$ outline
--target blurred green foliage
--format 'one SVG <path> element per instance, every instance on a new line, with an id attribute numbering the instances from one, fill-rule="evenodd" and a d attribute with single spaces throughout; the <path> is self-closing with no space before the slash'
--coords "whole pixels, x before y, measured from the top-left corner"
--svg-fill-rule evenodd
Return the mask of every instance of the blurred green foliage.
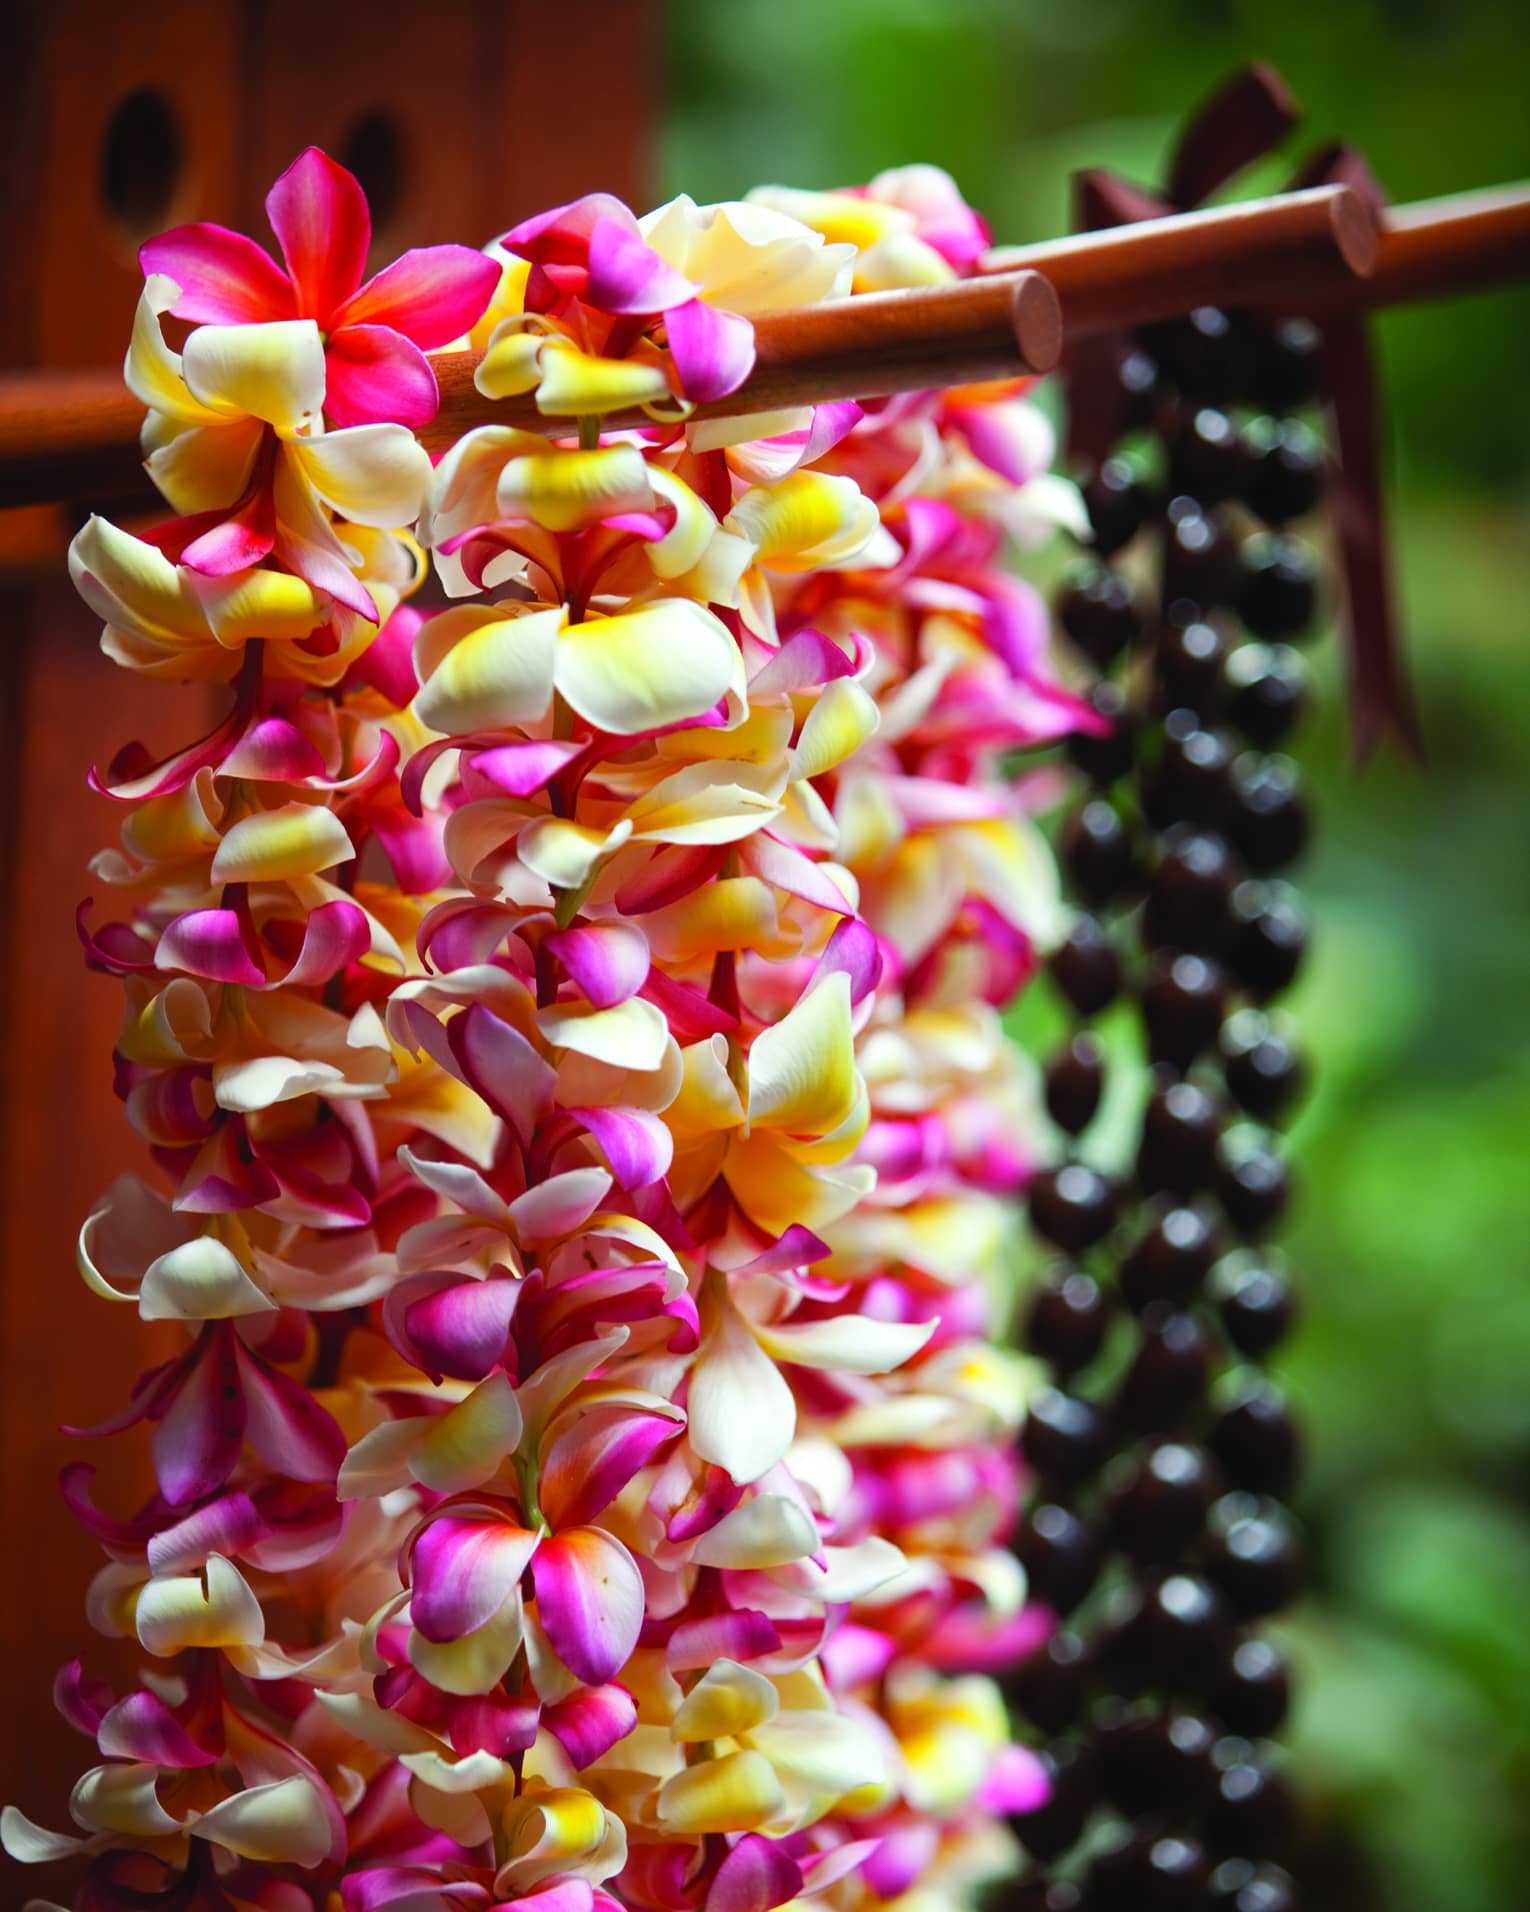
<path id="1" fill-rule="evenodd" d="M 1398 1912 L 1511 1912 L 1530 1901 L 1530 1019 L 1523 1012 L 1530 910 L 1530 382 L 1524 364 L 1530 292 L 1389 315 L 1377 326 L 1392 445 L 1392 516 L 1399 594 L 1430 755 L 1423 769 L 1386 754 L 1359 771 L 1348 761 L 1337 666 L 1326 644 L 1324 714 L 1303 743 L 1324 825 L 1305 879 L 1318 922 L 1317 947 L 1293 1006 L 1319 1068 L 1315 1088 L 1292 1133 L 1303 1193 L 1288 1245 L 1306 1296 L 1306 1318 L 1283 1369 L 1312 1435 L 1302 1511 L 1314 1549 L 1314 1590 L 1286 1631 L 1307 1673 L 1291 1739 L 1317 1827 L 1309 1901 Z M 947 165 L 1007 242 L 1065 231 L 1069 172 L 1100 163 L 1154 181 L 1182 114 L 1235 65 L 1258 56 L 1280 68 L 1308 112 L 1292 154 L 1339 135 L 1362 147 L 1394 198 L 1412 199 L 1530 175 L 1530 37 L 1521 8 L 1495 0 L 1098 1 L 1069 8 L 1048 0 L 671 0 L 663 185 L 705 200 L 762 182 L 842 184 L 915 157 Z M 1251 189 L 1279 183 L 1290 159 L 1248 178 Z"/>

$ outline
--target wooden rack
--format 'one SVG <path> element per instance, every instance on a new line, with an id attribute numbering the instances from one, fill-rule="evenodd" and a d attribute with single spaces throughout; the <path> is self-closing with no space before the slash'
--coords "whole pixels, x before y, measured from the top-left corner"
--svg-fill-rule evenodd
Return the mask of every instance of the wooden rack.
<path id="1" fill-rule="evenodd" d="M 1373 215 L 1350 188 L 1328 186 L 992 253 L 983 276 L 941 287 L 880 293 L 760 317 L 756 322 L 757 366 L 736 393 L 696 410 L 700 418 L 770 412 L 834 400 L 870 398 L 1050 370 L 1073 340 L 1218 304 L 1297 312 L 1364 310 L 1482 290 L 1530 278 L 1530 186 L 1443 199 Z M 113 372 L 14 375 L 0 379 L 0 507 L 147 497 L 137 441 L 143 413 Z M 436 355 L 442 407 L 421 438 L 435 452 L 482 423 L 508 424 L 550 436 L 572 435 L 573 420 L 541 415 L 529 398 L 487 400 L 472 383 L 480 352 Z M 603 421 L 611 429 L 649 422 L 634 412 Z"/>

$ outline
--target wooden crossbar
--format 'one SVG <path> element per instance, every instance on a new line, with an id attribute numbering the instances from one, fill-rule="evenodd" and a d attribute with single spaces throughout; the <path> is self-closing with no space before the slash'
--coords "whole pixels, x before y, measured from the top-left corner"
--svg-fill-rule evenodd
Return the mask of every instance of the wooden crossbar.
<path id="1" fill-rule="evenodd" d="M 1377 220 L 1349 188 L 1329 186 L 993 253 L 985 275 L 946 286 L 872 294 L 757 318 L 755 370 L 736 393 L 697 409 L 698 418 L 773 413 L 831 400 L 860 399 L 1048 371 L 1071 339 L 1170 317 L 1210 304 L 1300 312 L 1369 309 L 1490 289 L 1530 278 L 1530 187 L 1507 188 L 1390 210 Z M 144 495 L 137 437 L 144 413 L 114 372 L 16 374 L 0 378 L 0 507 L 66 501 L 126 500 Z M 573 435 L 575 420 L 540 414 L 530 398 L 487 400 L 472 383 L 480 352 L 435 355 L 441 410 L 421 438 L 435 452 L 484 422 L 506 424 L 555 437 Z M 603 420 L 606 430 L 651 422 L 635 412 Z"/>

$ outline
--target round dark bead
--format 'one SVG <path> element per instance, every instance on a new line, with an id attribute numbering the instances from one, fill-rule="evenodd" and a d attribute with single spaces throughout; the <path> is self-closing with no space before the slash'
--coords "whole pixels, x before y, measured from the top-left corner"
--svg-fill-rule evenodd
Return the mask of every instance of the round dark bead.
<path id="1" fill-rule="evenodd" d="M 1325 454 L 1320 439 L 1305 426 L 1293 420 L 1258 420 L 1246 435 L 1243 495 L 1254 513 L 1268 524 L 1281 525 L 1309 514 L 1318 505 L 1323 489 Z"/>
<path id="2" fill-rule="evenodd" d="M 1119 363 L 1118 380 L 1122 396 L 1122 410 L 1121 423 L 1123 431 L 1140 430 L 1152 422 L 1159 381 L 1159 367 L 1147 351 L 1134 349 L 1127 352 Z"/>
<path id="3" fill-rule="evenodd" d="M 1156 1215 L 1123 1260 L 1119 1273 L 1119 1287 L 1129 1307 L 1138 1314 L 1157 1301 L 1181 1307 L 1195 1295 L 1215 1260 L 1220 1243 L 1210 1216 L 1195 1207 L 1173 1206 Z"/>
<path id="4" fill-rule="evenodd" d="M 1262 1000 L 1287 988 L 1299 970 L 1309 935 L 1309 921 L 1294 892 L 1285 884 L 1248 882 L 1238 885 L 1229 903 L 1230 935 L 1226 959 L 1235 978 L 1254 996 Z"/>
<path id="5" fill-rule="evenodd" d="M 1106 785 L 1126 776 L 1135 765 L 1137 728 L 1124 687 L 1109 680 L 1101 680 L 1094 685 L 1084 700 L 1094 712 L 1111 726 L 1107 734 L 1098 736 L 1076 731 L 1066 741 L 1065 750 L 1069 761 L 1096 785 Z"/>
<path id="6" fill-rule="evenodd" d="M 1302 1578 L 1302 1549 L 1286 1515 L 1276 1503 L 1247 1493 L 1231 1493 L 1216 1501 L 1208 1518 L 1204 1554 L 1206 1574 L 1220 1590 L 1231 1612 L 1240 1619 L 1256 1619 L 1280 1610 L 1295 1596 Z"/>
<path id="7" fill-rule="evenodd" d="M 1054 1735 L 1072 1725 L 1084 1708 L 1091 1665 L 1089 1652 L 1077 1633 L 1057 1631 L 1040 1647 L 1028 1655 L 1005 1684 L 1007 1694 L 1029 1722 L 1043 1732 Z"/>
<path id="8" fill-rule="evenodd" d="M 1218 690 L 1228 647 L 1226 636 L 1218 627 L 1197 615 L 1184 620 L 1172 619 L 1160 630 L 1154 646 L 1153 665 L 1156 692 L 1165 707 L 1186 706 L 1201 710 L 1207 707 Z"/>
<path id="9" fill-rule="evenodd" d="M 1078 1134 L 1090 1123 L 1098 1109 L 1105 1081 L 1104 1044 L 1091 1031 L 1075 1034 L 1051 1059 L 1045 1073 L 1045 1097 L 1047 1109 L 1054 1122 L 1071 1134 Z"/>
<path id="10" fill-rule="evenodd" d="M 1183 1069 L 1215 1041 L 1226 1005 L 1226 979 L 1219 965 L 1198 955 L 1163 951 L 1155 958 L 1142 994 L 1142 1005 L 1151 1059 Z"/>
<path id="11" fill-rule="evenodd" d="M 1107 1448 L 1107 1432 L 1101 1411 L 1091 1403 L 1069 1395 L 1056 1388 L 1044 1388 L 1028 1405 L 1020 1443 L 1025 1458 L 1046 1489 L 1075 1487 L 1093 1475 L 1103 1463 Z"/>
<path id="12" fill-rule="evenodd" d="M 1241 1756 L 1223 1766 L 1206 1809 L 1204 1822 L 1207 1844 L 1216 1852 L 1263 1857 L 1287 1844 L 1293 1830 L 1294 1812 L 1290 1791 L 1281 1775 L 1246 1748 L 1246 1742 L 1223 1742 L 1218 1746 L 1238 1747 L 1251 1756 Z"/>
<path id="13" fill-rule="evenodd" d="M 1077 1842 L 1099 1802 L 1092 1754 L 1086 1747 L 1067 1741 L 1057 1741 L 1039 1756 L 1052 1790 L 1046 1803 L 1028 1812 L 1010 1817 L 1009 1825 L 1028 1853 L 1045 1863 L 1059 1857 Z"/>
<path id="14" fill-rule="evenodd" d="M 1219 813 L 1225 802 L 1227 778 L 1237 751 L 1233 738 L 1224 732 L 1203 726 L 1199 715 L 1187 706 L 1172 709 L 1164 718 L 1162 747 L 1158 762 L 1143 783 L 1142 798 L 1145 815 L 1155 828 L 1166 829 L 1181 821 L 1208 822 Z"/>
<path id="15" fill-rule="evenodd" d="M 1208 1865 L 1202 1846 L 1191 1837 L 1155 1831 L 1133 1832 L 1124 1829 L 1093 1856 L 1087 1873 L 1085 1904 L 1089 1912 L 1197 1912 L 1205 1905 Z"/>
<path id="16" fill-rule="evenodd" d="M 1131 882 L 1137 865 L 1131 838 L 1117 811 L 1107 802 L 1097 797 L 1085 803 L 1065 820 L 1059 839 L 1060 862 L 1074 890 L 1084 901 L 1097 906 L 1114 900 Z"/>
<path id="17" fill-rule="evenodd" d="M 1178 836 L 1166 849 L 1150 879 L 1142 929 L 1144 940 L 1154 947 L 1170 946 L 1199 953 L 1214 950 L 1225 939 L 1227 906 L 1241 873 L 1231 849 L 1221 835 L 1195 830 Z"/>
<path id="18" fill-rule="evenodd" d="M 1076 918 L 1068 934 L 1050 958 L 1050 974 L 1075 1012 L 1082 1017 L 1092 1016 L 1109 1005 L 1118 996 L 1122 981 L 1121 959 L 1098 920 L 1087 915 Z"/>
<path id="19" fill-rule="evenodd" d="M 1152 1088 L 1145 1111 L 1136 1168 L 1138 1182 L 1149 1193 L 1165 1192 L 1190 1197 L 1210 1182 L 1221 1128 L 1221 1114 L 1216 1102 L 1200 1087 L 1189 1081 L 1173 1080 Z"/>
<path id="20" fill-rule="evenodd" d="M 1250 1639 L 1239 1642 L 1217 1675 L 1208 1694 L 1211 1710 L 1227 1730 L 1238 1735 L 1257 1737 L 1275 1732 L 1286 1717 L 1290 1700 L 1290 1682 L 1286 1661 L 1277 1649 L 1264 1640 Z"/>
<path id="21" fill-rule="evenodd" d="M 1204 610 L 1237 602 L 1244 583 L 1236 541 L 1218 515 L 1203 510 L 1196 500 L 1182 495 L 1171 500 L 1163 547 L 1163 602 L 1171 606 L 1181 599 Z"/>
<path id="22" fill-rule="evenodd" d="M 1224 1604 L 1216 1589 L 1202 1577 L 1183 1573 L 1170 1576 L 1155 1588 L 1145 1603 L 1146 1631 L 1151 1648 L 1154 1684 L 1195 1691 L 1211 1681 L 1225 1653 L 1229 1628 Z"/>
<path id="23" fill-rule="evenodd" d="M 1308 699 L 1308 673 L 1300 654 L 1288 646 L 1248 643 L 1231 652 L 1223 668 L 1224 708 L 1229 721 L 1256 746 L 1268 748 L 1280 743 L 1303 715 Z"/>
<path id="24" fill-rule="evenodd" d="M 1126 1817 L 1190 1809 L 1209 1790 L 1214 1776 L 1210 1758 L 1216 1737 L 1209 1723 L 1192 1714 L 1161 1715 L 1149 1708 L 1106 1708 L 1096 1728 L 1094 1741 L 1101 1793 Z"/>
<path id="25" fill-rule="evenodd" d="M 1171 1312 L 1156 1303 L 1142 1316 L 1142 1341 L 1122 1381 L 1118 1405 L 1123 1424 L 1137 1433 L 1166 1433 L 1175 1430 L 1205 1393 L 1209 1369 L 1209 1350 L 1204 1330 L 1192 1314 Z"/>
<path id="26" fill-rule="evenodd" d="M 1030 1220 L 1039 1234 L 1068 1253 L 1078 1253 L 1099 1241 L 1114 1226 L 1116 1201 L 1109 1183 L 1096 1171 L 1078 1163 L 1067 1163 L 1054 1170 L 1038 1172 L 1032 1179 L 1028 1191 Z"/>
<path id="27" fill-rule="evenodd" d="M 1203 505 L 1215 505 L 1236 496 L 1243 484 L 1247 459 L 1237 429 L 1224 412 L 1205 405 L 1182 417 L 1167 446 L 1170 490 L 1176 495 L 1193 497 Z"/>
<path id="28" fill-rule="evenodd" d="M 1284 1114 L 1304 1086 L 1305 1070 L 1301 1058 L 1283 1029 L 1259 1011 L 1248 1009 L 1237 1011 L 1224 1025 L 1218 1043 L 1227 1088 L 1235 1103 L 1260 1121 L 1273 1122 Z"/>
<path id="29" fill-rule="evenodd" d="M 1093 1587 L 1102 1563 L 1102 1548 L 1097 1535 L 1077 1515 L 1053 1503 L 1043 1503 L 1033 1508 L 1021 1524 L 1014 1549 L 1025 1570 L 1031 1595 L 1063 1616 L 1073 1611 Z"/>
<path id="30" fill-rule="evenodd" d="M 1289 1172 L 1283 1160 L 1264 1142 L 1247 1143 L 1240 1138 L 1224 1136 L 1217 1146 L 1213 1180 L 1216 1195 L 1233 1228 L 1246 1239 L 1258 1239 L 1274 1227 L 1285 1211 L 1290 1195 Z"/>
<path id="31" fill-rule="evenodd" d="M 1082 495 L 1093 533 L 1094 549 L 1103 557 L 1108 557 L 1131 542 L 1146 521 L 1152 510 L 1152 497 L 1128 460 L 1110 457 L 1083 487 Z"/>
<path id="32" fill-rule="evenodd" d="M 1317 609 L 1317 571 L 1310 549 L 1295 538 L 1259 533 L 1246 540 L 1240 552 L 1242 577 L 1237 596 L 1238 612 L 1253 636 L 1268 640 L 1288 639 L 1305 631 L 1313 623 Z"/>
<path id="33" fill-rule="evenodd" d="M 1161 1443 L 1122 1467 L 1123 1478 L 1113 1483 L 1110 1495 L 1110 1528 L 1117 1546 L 1135 1561 L 1165 1563 L 1180 1554 L 1200 1533 L 1215 1490 L 1214 1471 L 1198 1449 L 1177 1443 Z M 1112 1463 L 1112 1475 L 1119 1464 Z"/>
<path id="34" fill-rule="evenodd" d="M 1224 402 L 1241 396 L 1249 376 L 1250 347 L 1243 327 L 1219 307 L 1202 305 L 1181 318 L 1150 328 L 1167 376 L 1179 392 L 1193 399 Z"/>
<path id="35" fill-rule="evenodd" d="M 1054 1275 L 1036 1293 L 1030 1305 L 1025 1324 L 1025 1344 L 1030 1352 L 1045 1360 L 1062 1376 L 1075 1372 L 1093 1360 L 1103 1346 L 1109 1317 L 1109 1306 L 1098 1284 L 1086 1273 L 1066 1269 Z"/>
<path id="36" fill-rule="evenodd" d="M 1212 1274 L 1212 1287 L 1219 1300 L 1223 1328 L 1236 1351 L 1256 1359 L 1270 1352 L 1289 1332 L 1295 1310 L 1288 1282 L 1282 1271 L 1256 1252 L 1244 1249 L 1226 1257 Z"/>
<path id="37" fill-rule="evenodd" d="M 1294 1882 L 1281 1868 L 1268 1864 L 1256 1865 L 1246 1859 L 1238 1858 L 1225 1861 L 1212 1876 L 1208 1903 L 1213 1912 L 1297 1912 L 1298 1902 Z"/>
<path id="38" fill-rule="evenodd" d="M 1081 1912 L 1083 1900 L 1081 1887 L 1070 1881 L 1033 1877 L 1021 1880 L 1006 1878 L 991 1894 L 985 1902 L 989 1912 Z"/>
<path id="39" fill-rule="evenodd" d="M 1095 565 L 1075 575 L 1065 586 L 1057 602 L 1058 617 L 1066 634 L 1100 670 L 1105 670 L 1141 635 L 1145 625 L 1143 613 L 1128 582 L 1106 565 Z"/>
<path id="40" fill-rule="evenodd" d="M 1322 374 L 1321 337 L 1315 325 L 1305 318 L 1288 318 L 1257 335 L 1253 343 L 1247 391 L 1254 402 L 1270 412 L 1283 413 L 1309 403 L 1319 392 Z"/>
<path id="41" fill-rule="evenodd" d="M 1205 1438 L 1230 1484 L 1251 1491 L 1284 1498 L 1294 1481 L 1299 1454 L 1296 1427 L 1282 1396 L 1273 1384 L 1261 1379 L 1247 1383 L 1212 1419 Z"/>
<path id="42" fill-rule="evenodd" d="M 1094 1636 L 1094 1653 L 1101 1680 L 1107 1683 L 1112 1694 L 1127 1695 L 1138 1693 L 1155 1681 L 1147 1599 L 1141 1589 L 1128 1584 L 1112 1589 Z"/>
<path id="43" fill-rule="evenodd" d="M 1227 829 L 1243 859 L 1253 871 L 1264 875 L 1284 867 L 1302 854 L 1310 836 L 1310 817 L 1295 764 L 1289 757 L 1248 752 L 1239 756 L 1231 767 L 1227 787 Z"/>

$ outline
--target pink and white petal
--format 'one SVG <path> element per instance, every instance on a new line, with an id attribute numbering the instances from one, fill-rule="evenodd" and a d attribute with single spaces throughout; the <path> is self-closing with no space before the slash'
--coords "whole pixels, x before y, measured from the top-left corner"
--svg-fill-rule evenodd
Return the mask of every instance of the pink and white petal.
<path id="1" fill-rule="evenodd" d="M 500 281 L 501 262 L 462 245 L 445 244 L 408 250 L 362 286 L 332 315 L 332 327 L 385 326 L 404 336 L 424 351 L 439 350 L 469 331 L 483 315 Z"/>
<path id="2" fill-rule="evenodd" d="M 741 1838 L 719 1866 L 705 1902 L 706 1912 L 769 1912 L 797 1897 L 803 1890 L 803 1871 L 778 1841 L 750 1833 Z"/>
<path id="3" fill-rule="evenodd" d="M 243 1439 L 245 1418 L 237 1364 L 231 1338 L 226 1330 L 212 1329 L 153 1434 L 152 1448 L 156 1477 L 165 1500 L 174 1506 L 204 1497 L 224 1484 L 238 1459 Z"/>
<path id="4" fill-rule="evenodd" d="M 332 1484 L 346 1452 L 346 1440 L 337 1423 L 307 1389 L 250 1353 L 240 1342 L 236 1344 L 246 1410 L 246 1438 L 269 1467 L 295 1480 Z"/>
<path id="5" fill-rule="evenodd" d="M 759 1493 L 735 1508 L 692 1544 L 689 1557 L 693 1564 L 719 1567 L 735 1571 L 784 1570 L 803 1564 L 820 1551 L 820 1537 L 815 1522 L 799 1500 L 782 1494 Z"/>
<path id="6" fill-rule="evenodd" d="M 463 1078 L 511 1127 L 524 1147 L 530 1143 L 538 1122 L 551 1105 L 557 1075 L 521 1031 L 476 1002 L 466 1012 L 453 1018 L 447 1029 L 447 1039 Z"/>
<path id="7" fill-rule="evenodd" d="M 977 1796 L 977 1802 L 987 1811 L 1006 1815 L 1031 1812 L 1046 1804 L 1051 1795 L 1052 1787 L 1046 1769 L 1033 1751 L 1015 1744 L 1009 1744 L 999 1750 L 992 1767 Z"/>
<path id="8" fill-rule="evenodd" d="M 139 262 L 145 274 L 162 273 L 181 289 L 171 315 L 184 320 L 222 324 L 252 323 L 300 317 L 291 282 L 260 245 L 246 235 L 210 222 L 183 225 L 149 240 L 139 249 Z"/>
<path id="9" fill-rule="evenodd" d="M 203 578 L 229 578 L 260 564 L 270 554 L 275 542 L 275 509 L 270 489 L 261 488 L 235 513 L 186 544 L 179 560 L 184 568 Z M 228 626 L 229 620 L 221 617 L 213 628 L 215 637 Z M 303 635 L 316 619 L 308 617 Z M 297 609 L 302 610 L 300 595 Z"/>
<path id="10" fill-rule="evenodd" d="M 852 1006 L 859 1004 L 876 986 L 883 971 L 883 957 L 879 941 L 863 918 L 846 916 L 832 934 L 815 970 L 815 976 L 841 970 L 849 976 Z"/>
<path id="11" fill-rule="evenodd" d="M 542 1724 L 559 1742 L 577 1771 L 593 1763 L 631 1733 L 637 1724 L 637 1708 L 631 1695 L 618 1684 L 583 1689 L 542 1712 Z"/>
<path id="12" fill-rule="evenodd" d="M 155 966 L 160 970 L 181 972 L 218 982 L 263 988 L 266 974 L 252 958 L 237 911 L 225 909 L 189 911 L 170 922 L 156 945 Z"/>
<path id="13" fill-rule="evenodd" d="M 697 404 L 719 399 L 737 390 L 753 371 L 756 355 L 753 323 L 741 315 L 719 309 L 698 297 L 665 311 L 667 341 L 684 397 Z"/>
<path id="14" fill-rule="evenodd" d="M 552 1537 L 537 1552 L 530 1563 L 539 1621 L 555 1653 L 574 1674 L 589 1685 L 603 1685 L 626 1664 L 636 1646 L 643 1621 L 645 1601 L 642 1578 L 632 1556 L 621 1543 L 597 1528 L 579 1527 Z"/>
<path id="15" fill-rule="evenodd" d="M 319 905 L 308 916 L 298 957 L 280 984 L 284 988 L 321 986 L 366 955 L 371 945 L 371 930 L 364 910 L 345 899 Z"/>
<path id="16" fill-rule="evenodd" d="M 434 373 L 421 350 L 398 331 L 381 324 L 347 324 L 329 335 L 325 350 L 326 372 L 325 413 L 339 428 L 389 420 L 416 430 L 429 423 L 438 409 L 439 396 Z"/>
<path id="17" fill-rule="evenodd" d="M 605 1169 L 594 1166 L 567 1171 L 541 1181 L 509 1204 L 509 1211 L 519 1238 L 534 1243 L 571 1233 L 593 1215 L 612 1186 L 612 1177 Z"/>
<path id="18" fill-rule="evenodd" d="M 832 639 L 813 629 L 804 629 L 791 636 L 751 679 L 749 687 L 752 699 L 810 689 L 853 674 L 858 661 Z"/>
<path id="19" fill-rule="evenodd" d="M 411 1551 L 411 1614 L 414 1627 L 426 1640 L 445 1644 L 477 1631 L 497 1615 L 514 1594 L 526 1568 L 538 1550 L 538 1536 L 493 1515 L 444 1514 L 428 1522 L 415 1538 Z"/>
<path id="20" fill-rule="evenodd" d="M 353 175 L 317 147 L 307 148 L 271 187 L 265 202 L 267 214 L 298 292 L 302 311 L 328 331 L 336 311 L 360 284 L 371 239 L 371 223 L 365 193 Z"/>
<path id="21" fill-rule="evenodd" d="M 185 1769 L 214 1764 L 219 1755 L 199 1747 L 157 1694 L 142 1689 L 114 1704 L 101 1721 L 96 1737 L 102 1755 Z"/>
<path id="22" fill-rule="evenodd" d="M 672 1133 L 659 1116 L 642 1109 L 592 1107 L 575 1107 L 568 1112 L 589 1131 L 601 1148 L 618 1186 L 628 1190 L 647 1188 L 667 1174 L 673 1160 L 674 1146 Z"/>
<path id="23" fill-rule="evenodd" d="M 560 962 L 592 1005 L 598 1008 L 612 1007 L 639 991 L 650 968 L 647 939 L 636 927 L 621 923 L 580 925 L 545 936 L 543 945 Z"/>
<path id="24" fill-rule="evenodd" d="M 277 518 L 275 555 L 291 572 L 374 624 L 381 618 L 376 603 L 355 572 L 345 549 L 340 543 L 297 454 L 297 446 L 286 446 L 277 461 L 273 489 Z"/>
<path id="25" fill-rule="evenodd" d="M 229 1557 L 240 1555 L 270 1532 L 269 1525 L 246 1493 L 236 1492 L 222 1495 L 149 1538 L 146 1555 L 152 1574 L 161 1575 L 184 1573 L 202 1566 L 212 1552 Z"/>
<path id="26" fill-rule="evenodd" d="M 708 1307 L 707 1329 L 691 1373 L 687 1403 L 690 1444 L 697 1456 L 722 1468 L 740 1485 L 757 1480 L 784 1456 L 796 1433 L 796 1404 L 789 1386 L 730 1300 L 724 1299 Z"/>
<path id="27" fill-rule="evenodd" d="M 483 1281 L 463 1280 L 412 1300 L 405 1299 L 397 1314 L 403 1334 L 393 1334 L 395 1345 L 438 1381 L 445 1376 L 477 1382 L 486 1378 L 501 1360 L 522 1284 L 506 1277 L 491 1277 Z M 391 1326 L 395 1316 L 393 1295 L 385 1306 L 385 1318 Z"/>
<path id="28" fill-rule="evenodd" d="M 589 235 L 587 255 L 588 277 L 583 297 L 586 303 L 612 314 L 650 314 L 694 300 L 696 288 L 670 265 L 624 222 L 607 217 L 596 221 Z"/>
<path id="29" fill-rule="evenodd" d="M 684 1421 L 678 1408 L 667 1412 L 645 1411 L 620 1403 L 606 1403 L 569 1417 L 569 1423 L 543 1448 L 538 1494 L 545 1515 L 557 1527 L 583 1526 L 594 1519 L 654 1457 L 658 1450 L 679 1433 Z"/>

